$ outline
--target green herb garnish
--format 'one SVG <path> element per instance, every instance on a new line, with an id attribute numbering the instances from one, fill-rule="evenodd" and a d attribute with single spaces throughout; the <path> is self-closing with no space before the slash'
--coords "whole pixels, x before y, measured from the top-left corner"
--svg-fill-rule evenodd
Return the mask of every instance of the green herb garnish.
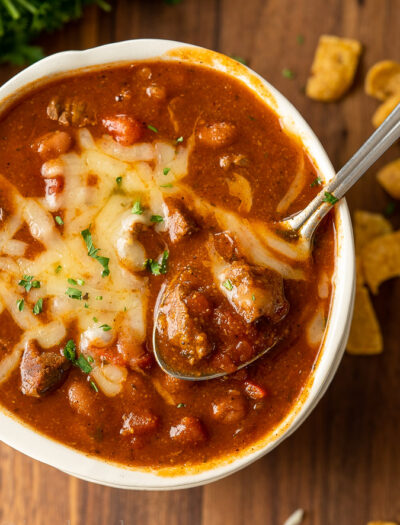
<path id="1" fill-rule="evenodd" d="M 40 314 L 43 310 L 43 298 L 40 298 L 35 304 L 33 308 L 33 312 L 35 316 L 36 315 Z"/>
<path id="2" fill-rule="evenodd" d="M 57 274 L 62 270 L 62 266 L 60 265 L 58 265 L 55 270 L 56 275 Z"/>
<path id="3" fill-rule="evenodd" d="M 171 168 L 167 167 L 166 166 L 163 170 L 163 174 L 165 175 L 169 175 L 167 174 L 169 173 Z"/>
<path id="4" fill-rule="evenodd" d="M 99 392 L 98 388 L 95 382 L 94 381 L 90 381 L 90 385 L 93 390 L 97 393 Z"/>
<path id="5" fill-rule="evenodd" d="M 180 408 L 185 408 L 186 406 L 186 404 L 184 403 L 180 403 L 175 407 Z"/>
<path id="6" fill-rule="evenodd" d="M 336 204 L 338 201 L 338 200 L 334 195 L 329 192 L 325 191 L 324 194 L 323 202 L 326 202 L 332 205 Z"/>
<path id="7" fill-rule="evenodd" d="M 154 275 L 166 274 L 167 272 L 167 263 L 169 255 L 169 251 L 164 251 L 162 257 L 161 262 L 156 261 L 152 259 L 147 259 L 145 263 L 145 268 L 149 270 Z"/>
<path id="8" fill-rule="evenodd" d="M 236 56 L 232 55 L 231 58 L 244 65 L 247 65 L 247 63 L 245 59 L 239 56 Z"/>
<path id="9" fill-rule="evenodd" d="M 295 73 L 292 70 L 288 68 L 284 68 L 282 71 L 282 76 L 285 78 L 289 79 L 293 79 L 295 77 Z"/>
<path id="10" fill-rule="evenodd" d="M 110 331 L 112 329 L 110 325 L 106 324 L 104 324 L 99 327 L 104 331 Z"/>
<path id="11" fill-rule="evenodd" d="M 74 364 L 81 369 L 84 373 L 88 374 L 92 371 L 92 367 L 89 363 L 85 356 L 82 353 L 75 362 Z"/>
<path id="12" fill-rule="evenodd" d="M 110 274 L 109 265 L 109 258 L 98 255 L 99 249 L 95 249 L 93 243 L 92 236 L 90 232 L 90 226 L 89 228 L 81 232 L 81 234 L 86 244 L 88 251 L 88 255 L 93 258 L 97 260 L 103 267 L 102 277 L 106 277 Z"/>
<path id="13" fill-rule="evenodd" d="M 132 207 L 132 214 L 136 214 L 139 215 L 143 214 L 143 210 L 144 211 L 139 200 L 137 202 L 136 200 Z"/>
<path id="14" fill-rule="evenodd" d="M 173 184 L 172 183 L 168 183 L 166 184 L 160 185 L 160 188 L 172 188 L 173 186 Z"/>
<path id="15" fill-rule="evenodd" d="M 119 187 L 122 183 L 122 176 L 120 176 L 116 178 L 116 182 Z"/>
<path id="16" fill-rule="evenodd" d="M 63 353 L 66 358 L 70 361 L 75 362 L 76 356 L 76 348 L 75 344 L 73 340 L 69 340 L 63 350 Z"/>
<path id="17" fill-rule="evenodd" d="M 228 290 L 231 291 L 233 289 L 233 285 L 230 279 L 228 279 L 226 280 L 221 284 Z"/>
<path id="18" fill-rule="evenodd" d="M 63 225 L 64 223 L 63 219 L 59 216 L 56 216 L 55 218 L 55 222 L 59 225 Z"/>
<path id="19" fill-rule="evenodd" d="M 111 7 L 106 0 L 76 0 L 72 1 L 64 0 L 0 0 L 0 27 L 1 49 L 0 62 L 7 62 L 18 65 L 34 62 L 44 57 L 43 48 L 29 44 L 42 32 L 53 32 L 71 20 L 82 17 L 84 6 L 91 4 L 96 4 L 105 11 L 109 11 Z"/>
<path id="20" fill-rule="evenodd" d="M 20 312 L 22 312 L 24 308 L 24 299 L 18 299 L 16 305 L 17 303 L 17 307 Z"/>
<path id="21" fill-rule="evenodd" d="M 178 144 L 183 142 L 184 139 L 183 136 L 181 136 L 176 139 L 176 143 L 178 143 Z"/>
<path id="22" fill-rule="evenodd" d="M 39 280 L 34 280 L 34 276 L 24 275 L 22 279 L 18 282 L 18 285 L 23 286 L 28 293 L 32 288 L 40 288 L 41 285 Z"/>
<path id="23" fill-rule="evenodd" d="M 318 176 L 311 182 L 310 187 L 314 187 L 322 184 L 322 179 Z"/>
<path id="24" fill-rule="evenodd" d="M 164 221 L 162 220 L 164 220 L 162 216 L 158 215 L 152 215 L 150 219 L 151 222 L 159 223 Z"/>
<path id="25" fill-rule="evenodd" d="M 148 129 L 154 132 L 154 133 L 158 133 L 158 129 L 155 127 L 151 125 L 147 125 Z"/>
<path id="26" fill-rule="evenodd" d="M 303 35 L 302 34 L 298 34 L 296 38 L 298 44 L 301 45 L 304 43 L 305 39 Z"/>
<path id="27" fill-rule="evenodd" d="M 72 299 L 82 300 L 82 291 L 75 288 L 69 287 L 68 287 L 65 293 L 67 295 Z"/>
<path id="28" fill-rule="evenodd" d="M 82 353 L 77 359 L 76 356 L 76 346 L 73 340 L 69 340 L 63 350 L 63 353 L 66 358 L 67 359 L 72 362 L 73 365 L 81 369 L 84 373 L 89 374 L 92 370 L 92 368 L 88 361 Z"/>

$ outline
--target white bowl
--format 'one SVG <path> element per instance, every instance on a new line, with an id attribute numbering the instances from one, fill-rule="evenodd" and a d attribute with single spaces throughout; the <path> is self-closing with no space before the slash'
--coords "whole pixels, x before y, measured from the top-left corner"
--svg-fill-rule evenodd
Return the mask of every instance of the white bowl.
<path id="1" fill-rule="evenodd" d="M 337 236 L 336 259 L 332 305 L 324 340 L 315 371 L 295 406 L 287 416 L 271 433 L 249 448 L 234 456 L 214 461 L 199 467 L 165 469 L 161 471 L 126 467 L 108 462 L 74 450 L 36 432 L 3 409 L 0 410 L 0 440 L 29 456 L 82 479 L 120 488 L 135 489 L 154 489 L 163 490 L 194 487 L 222 478 L 248 465 L 272 450 L 295 430 L 307 417 L 324 394 L 336 371 L 344 351 L 350 326 L 354 297 L 355 274 L 352 229 L 347 205 L 343 199 L 335 209 Z M 334 170 L 325 151 L 310 128 L 298 112 L 276 89 L 254 72 L 233 60 L 205 49 L 177 42 L 162 40 L 133 40 L 106 45 L 84 51 L 70 51 L 57 54 L 44 59 L 21 72 L 0 88 L 0 111 L 34 83 L 68 72 L 104 64 L 153 59 L 176 60 L 203 65 L 217 69 L 240 78 L 264 100 L 280 117 L 285 129 L 299 136 L 324 178 L 329 181 L 334 175 Z"/>

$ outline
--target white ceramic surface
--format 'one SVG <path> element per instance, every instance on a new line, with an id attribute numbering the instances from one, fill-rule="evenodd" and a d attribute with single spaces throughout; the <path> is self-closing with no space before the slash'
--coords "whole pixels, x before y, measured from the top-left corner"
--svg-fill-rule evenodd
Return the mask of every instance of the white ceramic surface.
<path id="1" fill-rule="evenodd" d="M 115 487 L 133 489 L 154 489 L 163 490 L 193 487 L 219 479 L 248 465 L 270 451 L 295 430 L 307 417 L 325 392 L 335 373 L 343 354 L 350 326 L 354 296 L 354 252 L 352 230 L 347 204 L 343 200 L 336 208 L 337 244 L 337 255 L 332 306 L 321 354 L 307 395 L 299 401 L 287 418 L 268 436 L 241 455 L 226 459 L 201 470 L 191 469 L 179 473 L 159 475 L 155 472 L 124 467 L 87 456 L 35 432 L 1 409 L 0 414 L 0 440 L 18 450 L 36 459 L 83 479 Z M 199 63 L 205 55 L 202 49 L 177 42 L 160 40 L 135 40 L 111 44 L 84 51 L 70 51 L 57 54 L 44 59 L 21 72 L 0 88 L 0 112 L 5 106 L 5 100 L 13 99 L 17 91 L 42 78 L 82 68 L 116 62 L 154 59 L 177 60 L 170 52 L 183 47 L 191 51 L 184 60 Z M 210 52 L 211 59 L 206 65 L 239 76 L 262 96 L 265 100 L 279 115 L 285 128 L 299 135 L 324 178 L 328 181 L 334 174 L 334 170 L 322 146 L 312 131 L 297 111 L 285 98 L 263 79 L 243 66 L 234 64 L 231 60 Z M 194 58 L 198 51 L 200 57 Z"/>

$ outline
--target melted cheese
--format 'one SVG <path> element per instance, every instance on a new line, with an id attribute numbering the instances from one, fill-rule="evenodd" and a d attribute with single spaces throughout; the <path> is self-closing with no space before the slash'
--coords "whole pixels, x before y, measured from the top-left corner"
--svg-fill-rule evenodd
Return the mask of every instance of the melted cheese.
<path id="1" fill-rule="evenodd" d="M 281 260 L 273 251 L 285 252 L 281 245 L 270 250 L 262 237 L 267 231 L 232 212 L 213 206 L 197 196 L 181 182 L 188 169 L 188 157 L 195 138 L 190 138 L 186 147 L 161 141 L 124 147 L 106 135 L 96 141 L 87 129 L 80 129 L 77 136 L 80 153 L 68 153 L 44 163 L 40 171 L 44 178 L 63 177 L 64 185 L 61 193 L 43 198 L 25 198 L 0 175 L 0 183 L 8 188 L 14 212 L 0 223 L 0 311 L 5 307 L 24 334 L 15 348 L 0 361 L 0 381 L 4 380 L 18 364 L 24 345 L 35 338 L 44 349 L 62 344 L 72 323 L 81 335 L 75 342 L 79 353 L 93 357 L 91 375 L 105 395 L 114 396 L 120 392 L 127 373 L 123 367 L 104 363 L 94 350 L 115 344 L 120 329 L 128 330 L 138 342 L 143 342 L 146 334 L 147 280 L 142 271 L 147 255 L 135 232 L 140 225 L 163 231 L 166 223 L 152 224 L 151 215 L 166 215 L 165 196 L 179 192 L 185 194 L 198 212 L 206 216 L 212 213 L 222 228 L 234 232 L 240 247 L 254 263 L 275 269 L 287 278 L 302 279 L 302 271 Z M 32 259 L 24 258 L 27 244 L 13 238 L 25 223 L 32 237 L 41 243 L 45 249 Z M 109 258 L 110 275 L 102 277 L 103 267 L 96 258 L 90 256 L 81 232 L 89 227 L 97 256 Z M 241 197 L 246 210 L 251 208 L 251 188 L 237 177 L 230 187 L 232 193 Z M 32 276 L 42 284 L 27 292 L 17 283 L 25 275 Z M 34 315 L 33 306 L 39 299 L 43 299 L 45 314 Z M 71 298 L 66 292 L 69 287 L 82 291 L 82 299 Z M 144 210 L 142 214 L 132 214 L 132 204 L 139 199 Z M 59 213 L 63 218 L 62 234 L 52 215 Z M 298 254 L 286 253 L 288 257 L 301 259 Z M 80 284 L 70 284 L 67 279 L 80 280 Z M 18 302 L 23 298 L 25 302 L 22 311 Z M 109 330 L 102 330 L 103 325 L 109 325 Z"/>

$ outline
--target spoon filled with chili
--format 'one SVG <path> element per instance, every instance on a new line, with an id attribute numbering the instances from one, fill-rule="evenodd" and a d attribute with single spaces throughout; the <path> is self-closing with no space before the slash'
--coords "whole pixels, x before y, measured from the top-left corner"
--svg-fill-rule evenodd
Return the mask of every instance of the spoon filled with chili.
<path id="1" fill-rule="evenodd" d="M 173 280 L 162 285 L 154 311 L 153 340 L 154 353 L 159 366 L 167 373 L 176 378 L 194 381 L 214 379 L 237 371 L 249 365 L 285 341 L 287 333 L 282 322 L 289 309 L 289 302 L 285 299 L 283 278 L 278 272 L 249 265 L 235 247 L 235 241 L 226 233 L 211 236 L 208 252 L 211 261 L 210 265 L 215 281 L 219 282 L 219 292 L 239 316 L 227 316 L 223 301 L 216 299 L 216 292 L 198 272 L 186 266 Z M 305 259 L 311 255 L 313 234 L 324 217 L 369 168 L 400 136 L 400 105 L 398 105 L 382 124 L 350 159 L 336 175 L 313 199 L 303 210 L 284 220 L 276 223 L 275 233 L 294 250 L 300 249 Z M 218 302 L 219 315 L 210 316 L 211 306 Z M 224 330 L 224 325 L 229 326 L 229 335 Z"/>

